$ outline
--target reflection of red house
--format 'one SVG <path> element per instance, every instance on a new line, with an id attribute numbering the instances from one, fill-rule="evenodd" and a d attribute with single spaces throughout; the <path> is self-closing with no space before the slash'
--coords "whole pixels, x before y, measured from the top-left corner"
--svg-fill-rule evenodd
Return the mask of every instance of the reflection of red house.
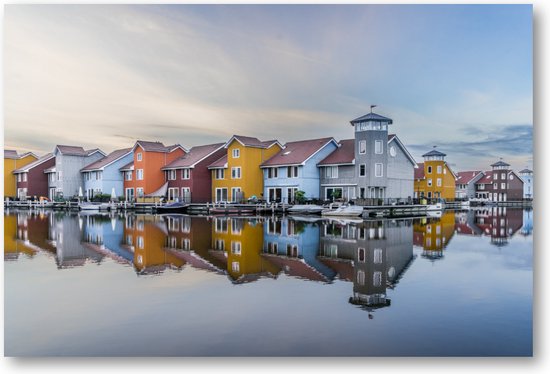
<path id="1" fill-rule="evenodd" d="M 523 225 L 523 209 L 512 209 L 504 207 L 493 207 L 487 209 L 476 211 L 475 221 L 478 228 L 482 231 L 484 235 L 491 236 L 491 243 L 499 246 L 507 244 L 508 238 L 512 237 Z"/>
<path id="2" fill-rule="evenodd" d="M 319 259 L 322 263 L 331 268 L 337 273 L 337 277 L 342 280 L 352 282 L 354 279 L 354 269 L 352 260 L 335 259 L 333 258 L 323 257 Z"/>
<path id="3" fill-rule="evenodd" d="M 299 278 L 306 279 L 314 281 L 323 282 L 329 282 L 330 280 L 324 275 L 308 264 L 302 259 L 293 257 L 292 257 L 269 254 L 265 253 L 261 255 L 277 267 L 282 269 L 287 275 Z"/>
<path id="4" fill-rule="evenodd" d="M 225 143 L 219 143 L 193 147 L 189 152 L 178 158 L 162 168 L 165 173 L 168 184 L 168 200 L 176 200 L 178 197 L 181 201 L 199 203 L 209 202 L 211 200 L 212 180 L 212 174 L 208 166 L 226 154 Z"/>

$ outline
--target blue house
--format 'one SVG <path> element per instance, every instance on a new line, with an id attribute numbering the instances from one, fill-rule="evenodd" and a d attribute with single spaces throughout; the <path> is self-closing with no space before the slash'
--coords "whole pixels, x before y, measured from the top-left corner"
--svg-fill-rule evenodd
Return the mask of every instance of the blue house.
<path id="1" fill-rule="evenodd" d="M 133 161 L 133 153 L 131 148 L 127 148 L 114 151 L 105 157 L 86 166 L 80 170 L 82 174 L 84 182 L 84 194 L 88 199 L 92 199 L 95 195 L 102 194 L 112 195 L 114 190 L 116 197 L 124 195 L 123 180 L 123 174 L 119 169 L 123 166 Z"/>
<path id="2" fill-rule="evenodd" d="M 331 153 L 338 148 L 338 144 L 334 138 L 323 138 L 319 139 L 307 140 L 286 143 L 283 149 L 266 161 L 260 165 L 264 173 L 264 198 L 269 202 L 278 202 L 293 203 L 295 199 L 295 195 L 297 191 L 304 191 L 306 199 L 319 198 L 320 194 L 320 175 L 317 164 Z"/>

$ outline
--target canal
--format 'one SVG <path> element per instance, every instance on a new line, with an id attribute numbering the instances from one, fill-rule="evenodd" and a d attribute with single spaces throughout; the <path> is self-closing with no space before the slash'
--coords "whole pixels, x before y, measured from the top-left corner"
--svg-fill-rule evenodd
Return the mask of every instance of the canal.
<path id="1" fill-rule="evenodd" d="M 443 356 L 532 356 L 533 230 L 532 210 L 493 207 L 460 212 L 446 212 L 440 217 L 392 220 L 331 220 L 316 218 L 284 217 L 235 218 L 174 215 L 93 214 L 40 211 L 6 211 L 4 216 L 5 356 Z"/>

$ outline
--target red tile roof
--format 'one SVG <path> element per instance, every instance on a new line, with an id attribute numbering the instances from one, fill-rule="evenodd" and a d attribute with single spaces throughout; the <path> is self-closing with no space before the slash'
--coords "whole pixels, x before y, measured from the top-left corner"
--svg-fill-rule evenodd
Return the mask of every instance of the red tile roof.
<path id="1" fill-rule="evenodd" d="M 173 162 L 162 168 L 162 170 L 193 167 L 196 163 L 207 157 L 218 150 L 224 146 L 224 143 L 215 143 L 217 144 L 212 144 L 193 147 L 183 156 L 173 161 Z"/>
<path id="2" fill-rule="evenodd" d="M 466 184 L 471 183 L 469 182 L 480 173 L 482 173 L 482 171 L 477 170 L 479 171 L 468 171 L 458 172 L 457 175 L 456 184 Z"/>
<path id="3" fill-rule="evenodd" d="M 285 148 L 260 165 L 263 166 L 292 165 L 301 164 L 321 149 L 331 141 L 335 140 L 330 137 L 317 139 L 305 140 L 285 143 Z"/>
<path id="4" fill-rule="evenodd" d="M 225 155 L 219 159 L 207 167 L 209 168 L 225 168 L 227 164 L 228 160 L 227 155 Z"/>
<path id="5" fill-rule="evenodd" d="M 87 171 L 98 170 L 115 161 L 125 156 L 133 150 L 130 148 L 123 149 L 115 150 L 105 157 L 88 165 L 84 167 L 81 171 Z"/>
<path id="6" fill-rule="evenodd" d="M 320 162 L 319 161 L 318 165 L 328 165 L 345 164 L 349 164 L 353 163 L 355 157 L 354 153 L 354 149 L 355 139 L 347 139 L 339 141 L 339 148 L 337 149 Z"/>
<path id="7" fill-rule="evenodd" d="M 415 168 L 414 171 L 414 179 L 421 179 L 425 178 L 424 163 L 418 163 L 418 168 Z"/>

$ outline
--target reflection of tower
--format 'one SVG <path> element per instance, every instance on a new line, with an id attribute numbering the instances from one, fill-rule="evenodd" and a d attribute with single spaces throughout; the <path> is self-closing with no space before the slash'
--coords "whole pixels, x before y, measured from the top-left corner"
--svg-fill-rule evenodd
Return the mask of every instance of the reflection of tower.
<path id="1" fill-rule="evenodd" d="M 493 188 L 492 201 L 507 201 L 508 197 L 508 176 L 510 164 L 504 162 L 501 160 L 491 165 L 492 169 L 493 181 Z"/>
<path id="2" fill-rule="evenodd" d="M 491 225 L 490 229 L 491 243 L 497 246 L 504 246 L 508 244 L 508 239 L 514 235 L 522 226 L 523 220 L 523 211 L 520 209 L 501 207 L 492 207 L 490 210 L 490 216 L 489 221 Z"/>
<path id="3" fill-rule="evenodd" d="M 431 262 L 443 258 L 443 251 L 454 234 L 455 222 L 455 216 L 453 212 L 446 212 L 439 218 L 423 218 L 415 222 L 414 226 L 415 240 L 415 245 L 421 246 L 423 248 L 422 257 L 429 259 Z"/>
<path id="4" fill-rule="evenodd" d="M 521 230 L 521 234 L 525 236 L 527 236 L 531 235 L 533 228 L 533 212 L 532 208 L 528 208 L 530 209 L 524 209 L 523 212 L 523 225 Z"/>

